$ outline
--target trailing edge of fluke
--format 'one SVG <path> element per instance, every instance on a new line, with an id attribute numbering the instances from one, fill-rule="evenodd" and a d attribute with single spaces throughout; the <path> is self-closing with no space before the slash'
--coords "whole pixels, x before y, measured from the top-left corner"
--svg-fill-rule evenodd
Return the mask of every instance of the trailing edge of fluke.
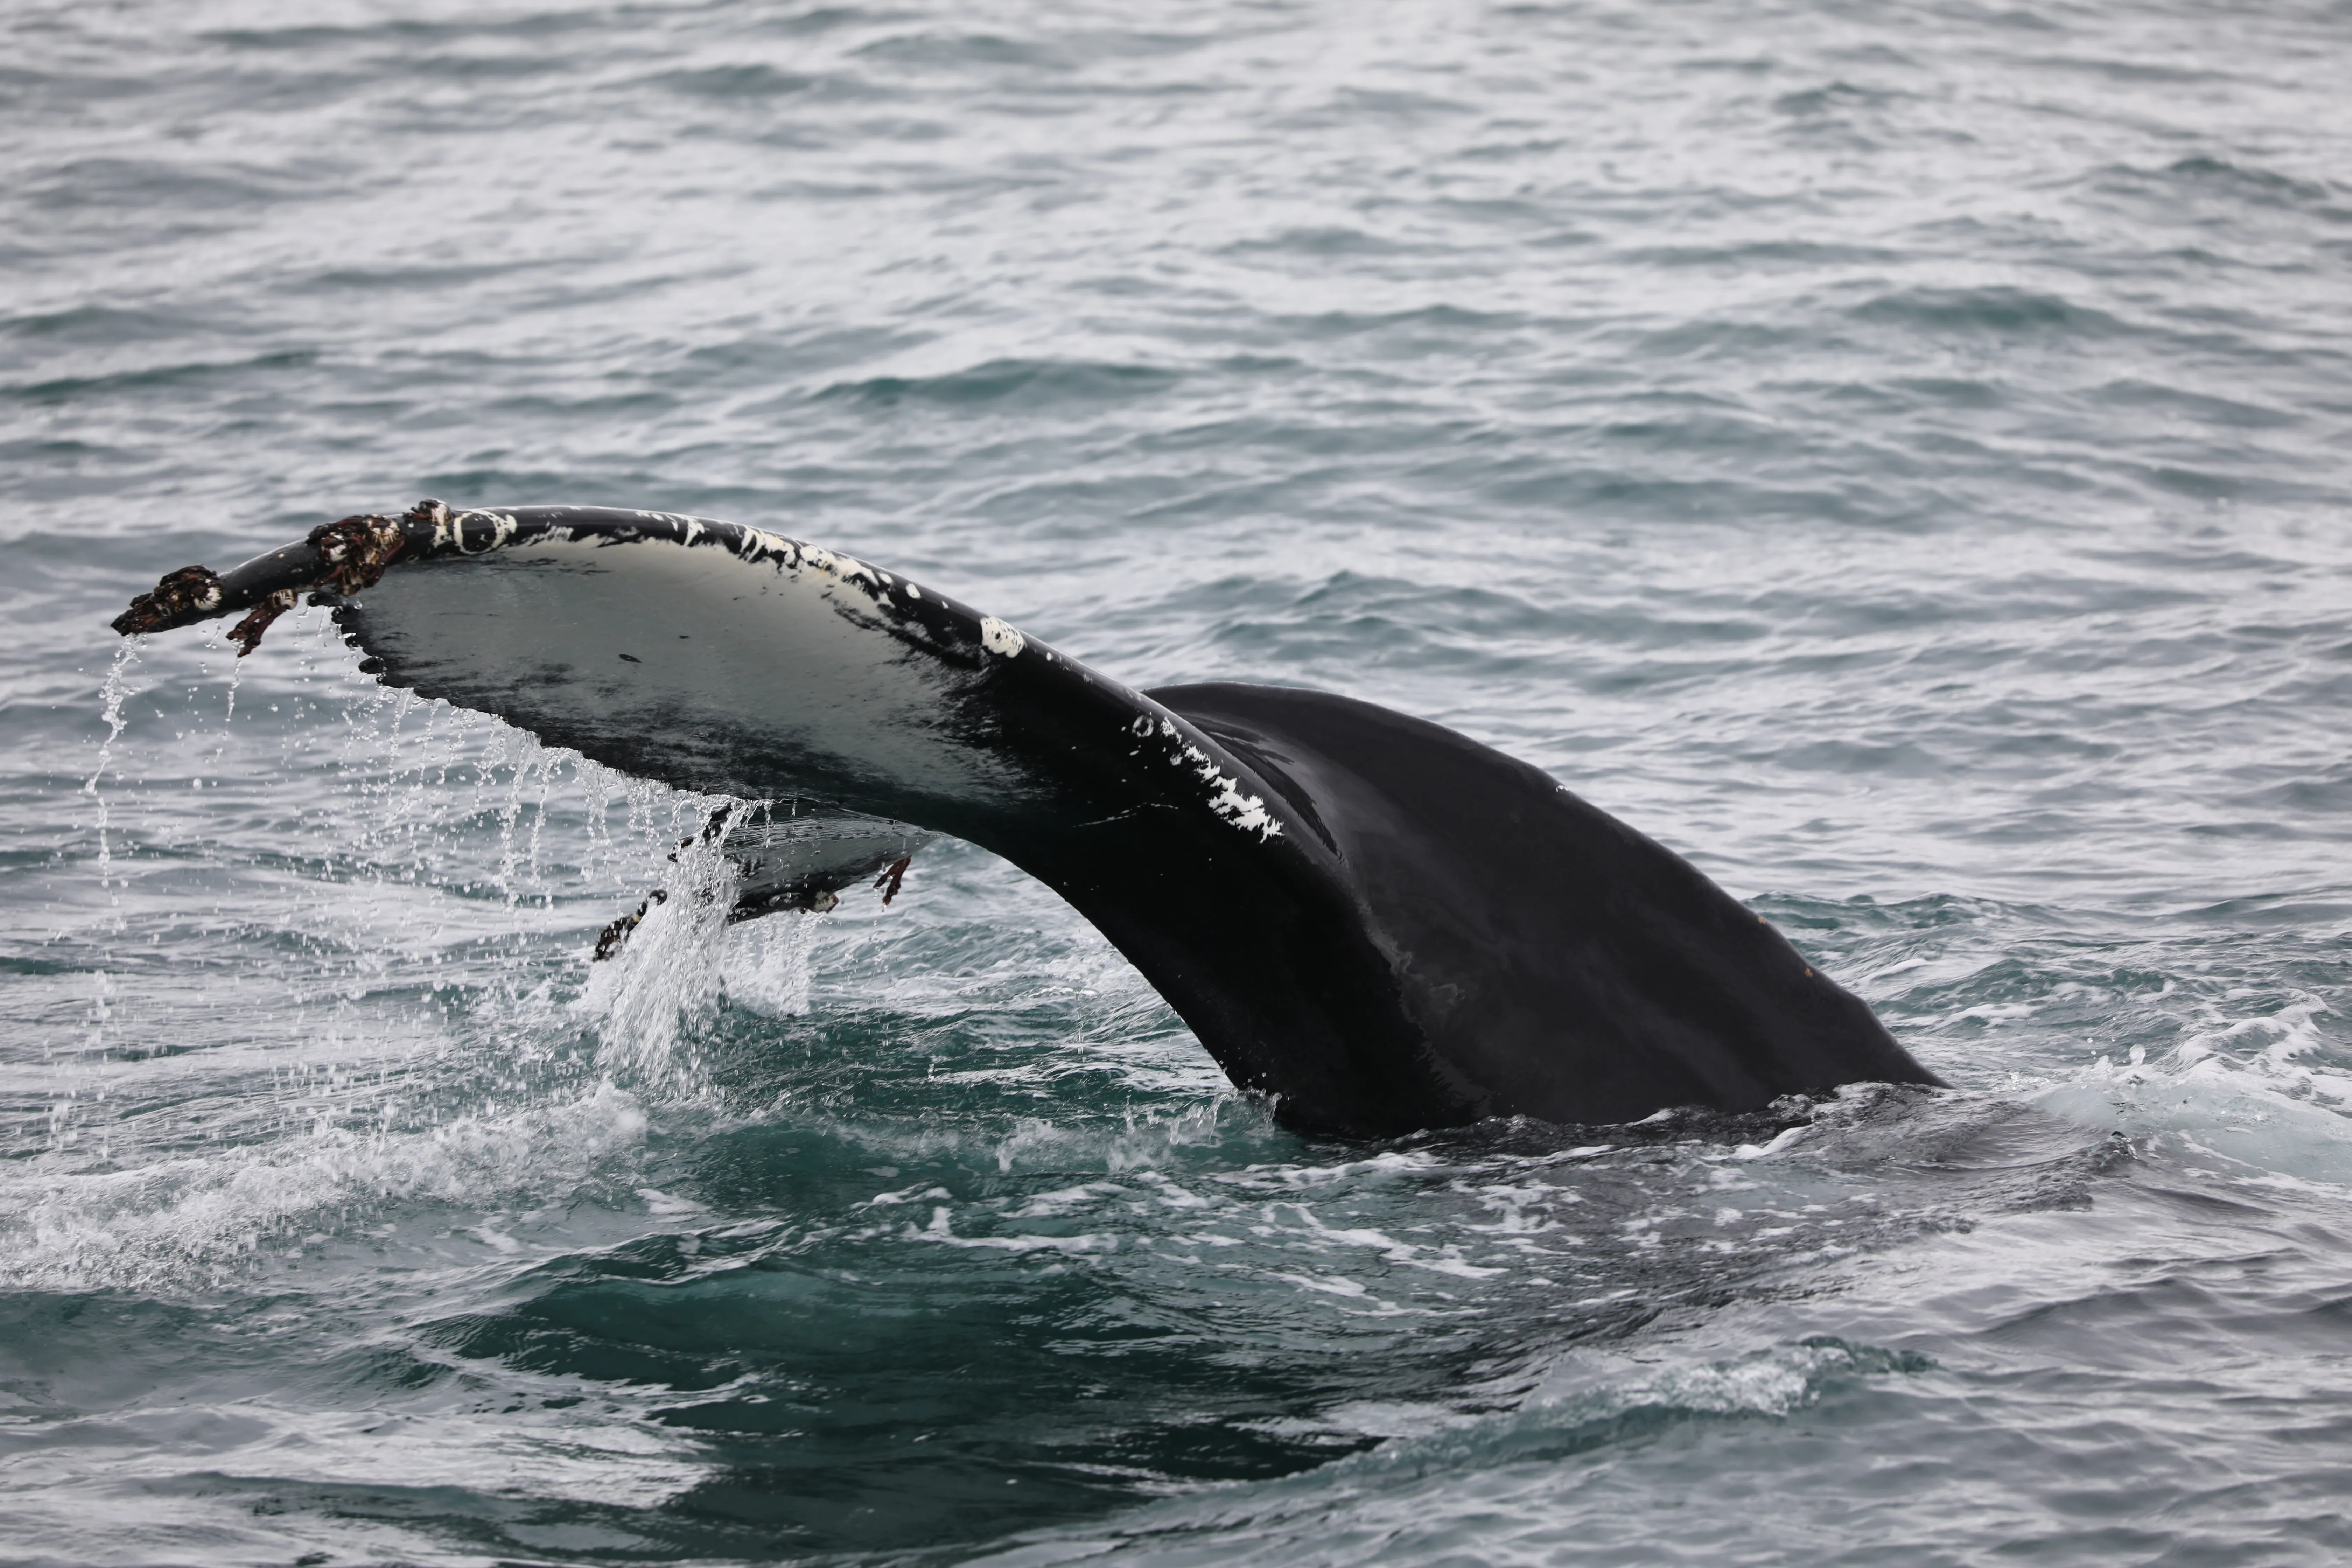
<path id="1" fill-rule="evenodd" d="M 1132 691 L 1000 620 L 874 565 L 755 528 L 657 511 L 566 507 L 459 510 L 426 500 L 402 516 L 349 517 L 220 575 L 194 566 L 167 575 L 112 624 L 128 636 L 235 614 L 241 658 L 304 595 L 325 605 L 378 679 L 498 717 L 627 773 L 707 794 L 791 805 L 738 816 L 721 846 L 742 868 L 749 909 L 820 908 L 852 880 L 894 870 L 930 835 L 953 834 L 998 853 L 1052 887 L 1106 934 L 1173 1006 L 1237 1086 L 1272 1095 L 1279 1120 L 1304 1131 L 1379 1136 L 1517 1114 L 1565 1123 L 1616 1123 L 1685 1104 L 1738 1111 L 1860 1080 L 1937 1084 L 1855 997 L 1816 971 L 1778 932 L 1680 858 L 1574 795 L 1543 773 L 1442 727 L 1347 698 L 1291 688 L 1220 683 Z"/>

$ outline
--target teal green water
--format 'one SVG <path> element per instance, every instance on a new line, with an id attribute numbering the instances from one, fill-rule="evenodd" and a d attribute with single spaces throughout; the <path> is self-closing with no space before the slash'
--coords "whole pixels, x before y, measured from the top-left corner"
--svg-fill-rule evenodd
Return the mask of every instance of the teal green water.
<path id="1" fill-rule="evenodd" d="M 2337 1563 L 2352 1553 L 2352 10 L 2335 5 L 1528 5 L 266 6 L 16 5 L 0 21 L 0 1560 L 12 1563 Z M 1233 677 L 1324 686 L 1442 721 L 1540 764 L 1752 900 L 1957 1088 L 1618 1128 L 1495 1125 L 1381 1144 L 1302 1140 L 1232 1090 L 1163 1004 L 1051 893 L 968 846 L 926 849 L 897 900 L 709 932 L 678 911 L 592 973 L 593 932 L 643 895 L 708 806 L 574 763 L 479 718 L 387 698 L 308 612 L 239 665 L 215 633 L 121 647 L 103 622 L 164 569 L 231 563 L 324 520 L 420 498 L 642 504 L 740 519 L 852 551 L 955 594 L 1137 685 Z"/>

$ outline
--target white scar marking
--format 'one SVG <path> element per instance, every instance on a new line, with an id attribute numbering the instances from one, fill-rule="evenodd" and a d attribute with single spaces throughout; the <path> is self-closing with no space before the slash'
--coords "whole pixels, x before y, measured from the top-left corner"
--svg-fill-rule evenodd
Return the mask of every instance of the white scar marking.
<path id="1" fill-rule="evenodd" d="M 1024 635 L 1009 624 L 994 616 L 982 616 L 981 622 L 982 642 L 989 651 L 1007 658 L 1019 655 L 1026 646 Z"/>
<path id="2" fill-rule="evenodd" d="M 750 562 L 773 558 L 790 564 L 794 553 L 789 542 L 782 537 L 762 530 L 748 527 L 742 530 L 738 556 Z"/>
<path id="3" fill-rule="evenodd" d="M 1208 803 L 1214 813 L 1237 828 L 1255 832 L 1263 842 L 1281 834 L 1284 826 L 1266 808 L 1262 797 L 1245 794 L 1237 780 L 1223 772 L 1217 762 L 1182 738 L 1181 732 L 1171 720 L 1162 717 L 1157 726 L 1162 739 L 1174 742 L 1181 750 L 1171 760 L 1188 767 L 1213 790 Z M 1139 716 L 1130 727 L 1138 736 L 1150 736 L 1154 724 L 1149 716 Z"/>
<path id="4" fill-rule="evenodd" d="M 512 541 L 519 528 L 517 520 L 512 515 L 481 511 L 469 511 L 455 515 L 448 524 L 450 542 L 462 553 L 476 554 L 487 553 L 503 547 Z M 463 521 L 468 518 L 488 520 L 492 527 L 492 540 L 480 551 L 466 551 L 461 530 Z M 436 543 L 439 538 L 439 530 L 436 525 Z"/>

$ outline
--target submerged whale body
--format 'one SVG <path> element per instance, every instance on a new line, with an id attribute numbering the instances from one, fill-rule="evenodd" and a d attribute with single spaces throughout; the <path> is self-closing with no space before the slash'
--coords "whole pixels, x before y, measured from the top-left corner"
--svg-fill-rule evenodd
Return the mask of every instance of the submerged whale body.
<path id="1" fill-rule="evenodd" d="M 302 594 L 333 605 L 338 625 L 381 681 L 489 713 L 620 771 L 698 792 L 796 805 L 728 831 L 751 910 L 814 906 L 941 832 L 977 842 L 1048 884 L 1105 933 L 1175 1009 L 1236 1085 L 1273 1095 L 1279 1120 L 1303 1131 L 1380 1136 L 1512 1114 L 1577 1124 L 1624 1121 L 1681 1105 L 1752 1111 L 1780 1096 L 1865 1080 L 1937 1084 L 1854 996 L 1817 972 L 1778 932 L 1681 858 L 1525 764 L 1442 727 L 1346 698 L 1297 689 L 1217 683 L 1135 692 L 1000 621 L 876 566 L 754 528 L 667 513 L 561 506 L 460 512 L 426 501 L 403 517 L 349 518 L 219 576 L 195 566 L 169 575 L 113 624 L 127 636 L 246 611 L 231 636 L 246 653 Z"/>

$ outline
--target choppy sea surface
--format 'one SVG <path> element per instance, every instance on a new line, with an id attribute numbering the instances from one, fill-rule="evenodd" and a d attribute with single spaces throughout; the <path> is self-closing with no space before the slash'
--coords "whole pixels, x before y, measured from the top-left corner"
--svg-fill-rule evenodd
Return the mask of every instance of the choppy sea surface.
<path id="1" fill-rule="evenodd" d="M 1415 4 L 829 5 L 19 0 L 0 26 L 0 1559 L 11 1563 L 2342 1563 L 2352 1552 L 2352 8 L 2343 4 Z M 614 964 L 589 966 L 594 931 L 681 868 L 665 857 L 710 807 L 542 750 L 489 720 L 379 692 L 311 611 L 238 662 L 215 629 L 121 645 L 104 621 L 165 569 L 231 563 L 332 518 L 432 495 L 460 503 L 605 502 L 726 516 L 855 552 L 1003 616 L 1136 686 L 1220 677 L 1322 686 L 1441 721 L 1539 764 L 1750 900 L 1956 1086 L 1618 1128 L 1496 1124 L 1373 1144 L 1299 1138 L 1237 1093 L 1116 952 L 1041 886 L 969 846 L 919 854 L 900 897 L 712 931 L 675 900 Z"/>

